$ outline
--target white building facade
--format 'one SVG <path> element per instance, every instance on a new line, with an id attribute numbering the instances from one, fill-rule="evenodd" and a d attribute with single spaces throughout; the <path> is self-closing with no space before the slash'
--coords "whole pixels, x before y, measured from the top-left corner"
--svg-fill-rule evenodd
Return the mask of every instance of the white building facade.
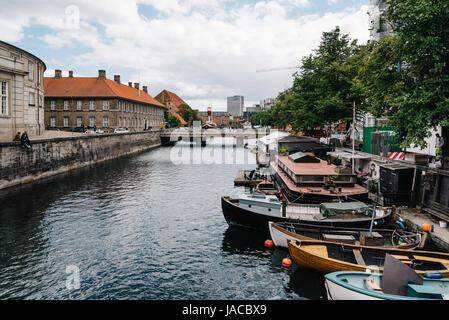
<path id="1" fill-rule="evenodd" d="M 44 97 L 43 76 L 46 66 L 42 60 L 31 54 L 6 42 L 0 41 L 0 141 L 11 141 L 17 132 L 27 131 L 30 136 L 35 136 L 43 134 L 44 130 Z"/>
<path id="2" fill-rule="evenodd" d="M 231 97 L 227 97 L 227 112 L 232 115 L 231 116 L 235 117 L 239 117 L 243 116 L 244 104 L 244 98 L 245 97 L 236 95 L 236 96 Z"/>

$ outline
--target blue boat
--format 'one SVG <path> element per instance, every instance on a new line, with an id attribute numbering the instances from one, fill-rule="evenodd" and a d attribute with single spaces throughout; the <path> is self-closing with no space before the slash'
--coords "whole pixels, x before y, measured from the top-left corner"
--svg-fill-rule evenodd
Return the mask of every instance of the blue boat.
<path id="1" fill-rule="evenodd" d="M 437 279 L 422 277 L 422 284 L 410 283 L 403 284 L 406 289 L 405 295 L 401 295 L 385 293 L 382 287 L 382 274 L 365 272 L 351 271 L 342 271 L 330 273 L 325 275 L 325 286 L 329 300 L 449 300 L 449 279 L 445 278 Z"/>

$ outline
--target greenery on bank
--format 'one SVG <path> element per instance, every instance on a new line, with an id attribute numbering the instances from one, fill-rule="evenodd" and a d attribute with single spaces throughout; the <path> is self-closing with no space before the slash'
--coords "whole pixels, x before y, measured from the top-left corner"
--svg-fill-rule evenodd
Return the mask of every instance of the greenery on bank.
<path id="1" fill-rule="evenodd" d="M 199 121 L 203 122 L 202 118 L 199 116 L 197 111 L 192 109 L 191 107 L 186 104 L 183 104 L 178 107 L 178 112 L 177 112 L 181 117 L 188 125 L 188 126 L 192 126 L 194 120 L 195 121 Z M 169 127 L 173 128 L 178 127 L 182 124 L 179 118 L 173 115 L 166 111 L 165 113 L 164 111 L 164 117 L 165 121 Z"/>
<path id="2" fill-rule="evenodd" d="M 188 125 L 188 126 L 192 126 L 194 120 L 195 121 L 201 121 L 202 123 L 202 118 L 198 115 L 197 111 L 192 109 L 191 107 L 186 104 L 183 104 L 178 107 L 178 109 L 179 109 L 177 113 L 185 120 Z"/>
<path id="3" fill-rule="evenodd" d="M 394 34 L 384 37 L 379 41 L 373 41 L 363 46 L 352 40 L 337 27 L 332 31 L 323 33 L 321 43 L 311 55 L 302 58 L 300 70 L 294 74 L 292 87 L 280 93 L 276 104 L 271 110 L 254 115 L 251 119 L 252 124 L 277 126 L 284 129 L 289 124 L 296 130 L 320 127 L 340 121 L 346 121 L 348 126 L 352 119 L 352 111 L 354 103 L 358 114 L 368 112 L 376 116 L 387 116 L 389 124 L 396 127 L 396 135 L 404 148 L 414 144 L 425 146 L 424 139 L 430 135 L 430 129 L 438 126 L 447 127 L 449 123 L 449 55 L 449 4 L 448 0 L 390 0 L 386 23 L 390 23 L 394 30 Z"/>

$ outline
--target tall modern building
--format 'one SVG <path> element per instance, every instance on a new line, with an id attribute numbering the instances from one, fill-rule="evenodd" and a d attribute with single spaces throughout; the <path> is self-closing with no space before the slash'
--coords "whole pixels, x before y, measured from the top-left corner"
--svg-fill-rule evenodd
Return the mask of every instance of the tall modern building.
<path id="1" fill-rule="evenodd" d="M 236 95 L 236 96 L 231 97 L 227 97 L 227 111 L 230 115 L 235 117 L 239 117 L 243 116 L 244 102 L 244 98 L 245 97 Z"/>
<path id="2" fill-rule="evenodd" d="M 384 36 L 392 33 L 393 31 L 392 25 L 387 19 L 387 8 L 388 10 L 387 0 L 370 0 L 370 7 L 368 13 L 369 17 L 370 31 L 370 39 L 376 41 L 377 41 Z"/>

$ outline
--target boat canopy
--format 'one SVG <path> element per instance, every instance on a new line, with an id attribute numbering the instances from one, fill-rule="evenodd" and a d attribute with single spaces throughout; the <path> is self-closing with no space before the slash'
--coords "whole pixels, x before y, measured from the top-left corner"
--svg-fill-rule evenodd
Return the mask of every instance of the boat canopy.
<path id="1" fill-rule="evenodd" d="M 340 203 L 321 203 L 320 207 L 320 211 L 322 215 L 326 217 L 331 216 L 338 214 L 349 213 L 356 213 L 363 214 L 367 216 L 371 216 L 372 211 L 365 203 L 361 202 L 344 202 Z"/>

